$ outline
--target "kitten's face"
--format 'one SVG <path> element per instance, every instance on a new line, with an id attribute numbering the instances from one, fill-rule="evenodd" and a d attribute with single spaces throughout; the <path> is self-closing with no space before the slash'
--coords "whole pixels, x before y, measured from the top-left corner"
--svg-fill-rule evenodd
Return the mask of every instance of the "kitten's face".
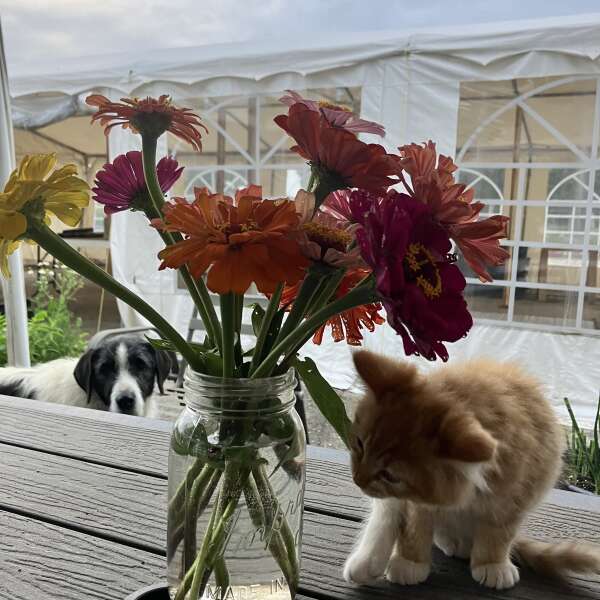
<path id="1" fill-rule="evenodd" d="M 495 448 L 495 442 L 470 415 L 463 414 L 455 407 L 442 402 L 432 394 L 425 381 L 418 376 L 414 368 L 402 363 L 396 363 L 363 351 L 354 354 L 357 370 L 370 389 L 357 407 L 351 439 L 352 472 L 355 483 L 368 495 L 376 498 L 395 497 L 433 505 L 460 505 L 474 489 L 466 473 L 472 467 L 490 460 Z"/>

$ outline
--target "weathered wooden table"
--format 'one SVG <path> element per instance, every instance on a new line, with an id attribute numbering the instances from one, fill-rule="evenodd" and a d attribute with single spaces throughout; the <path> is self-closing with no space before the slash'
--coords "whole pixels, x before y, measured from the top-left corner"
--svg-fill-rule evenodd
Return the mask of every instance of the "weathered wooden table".
<path id="1" fill-rule="evenodd" d="M 165 556 L 165 503 L 169 424 L 0 396 L 0 599 L 5 600 L 122 600 L 129 592 L 163 579 Z M 488 591 L 471 581 L 466 562 L 448 559 L 436 553 L 433 574 L 425 585 L 408 588 L 395 587 L 384 582 L 363 589 L 344 582 L 341 576 L 342 565 L 364 516 L 366 503 L 351 482 L 345 454 L 313 449 L 309 453 L 300 600 L 389 599 L 449 600 L 475 598 L 543 600 L 600 598 L 600 579 L 573 579 L 569 587 L 541 580 L 525 572 L 518 587 L 507 592 Z M 600 543 L 600 500 L 566 492 L 555 492 L 527 524 L 528 533 L 537 537 L 584 539 Z"/>

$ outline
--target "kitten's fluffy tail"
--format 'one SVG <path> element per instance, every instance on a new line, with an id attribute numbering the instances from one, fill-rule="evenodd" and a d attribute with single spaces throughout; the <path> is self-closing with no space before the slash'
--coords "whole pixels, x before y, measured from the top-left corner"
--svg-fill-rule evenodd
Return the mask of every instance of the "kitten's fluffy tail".
<path id="1" fill-rule="evenodd" d="M 569 574 L 600 574 L 600 546 L 587 543 L 575 542 L 565 542 L 549 543 L 523 538 L 519 538 L 513 547 L 514 554 L 518 561 L 528 566 L 537 573 L 543 576 L 555 578 L 562 578 Z"/>

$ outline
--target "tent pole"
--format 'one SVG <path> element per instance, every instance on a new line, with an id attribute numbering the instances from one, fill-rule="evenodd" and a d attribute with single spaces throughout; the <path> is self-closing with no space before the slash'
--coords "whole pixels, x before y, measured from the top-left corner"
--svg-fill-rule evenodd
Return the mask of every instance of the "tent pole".
<path id="1" fill-rule="evenodd" d="M 11 279 L 7 280 L 1 276 L 6 319 L 7 335 L 8 364 L 23 367 L 30 366 L 29 346 L 27 324 L 27 313 L 23 264 L 20 249 L 9 256 L 9 268 L 12 274 Z M 14 166 L 14 144 L 7 73 L 1 27 L 0 23 L 0 188 L 2 188 Z"/>

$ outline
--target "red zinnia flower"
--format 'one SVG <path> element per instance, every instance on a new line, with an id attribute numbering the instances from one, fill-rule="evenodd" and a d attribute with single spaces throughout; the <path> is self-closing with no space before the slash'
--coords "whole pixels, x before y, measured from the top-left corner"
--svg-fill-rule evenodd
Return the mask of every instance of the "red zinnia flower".
<path id="1" fill-rule="evenodd" d="M 443 342 L 454 342 L 466 335 L 473 323 L 462 294 L 466 284 L 462 273 L 450 258 L 451 243 L 447 233 L 433 218 L 430 209 L 423 203 L 410 196 L 391 191 L 379 202 L 364 202 L 362 190 L 351 193 L 350 203 L 356 221 L 362 225 L 356 233 L 364 260 L 373 269 L 377 289 L 387 313 L 389 324 L 402 336 L 406 354 L 420 354 L 433 361 L 438 356 L 445 361 L 449 357 Z"/>
<path id="2" fill-rule="evenodd" d="M 361 141 L 352 133 L 343 129 L 331 126 L 319 113 L 302 104 L 296 103 L 290 107 L 288 115 L 279 115 L 273 120 L 292 137 L 298 144 L 291 149 L 310 162 L 312 167 L 318 172 L 319 178 L 328 182 L 330 188 L 337 189 L 348 187 L 356 187 L 371 190 L 385 190 L 398 181 L 392 176 L 398 173 L 399 158 L 386 152 L 382 146 L 375 144 L 367 144 Z"/>
<path id="3" fill-rule="evenodd" d="M 252 186 L 237 192 L 235 201 L 220 194 L 210 194 L 206 188 L 196 189 L 196 200 L 190 204 L 184 198 L 177 198 L 163 206 L 164 222 L 156 218 L 151 224 L 164 231 L 184 233 L 185 239 L 167 247 L 158 254 L 162 261 L 160 268 L 178 268 L 187 263 L 193 276 L 198 279 L 208 268 L 207 286 L 211 291 L 221 294 L 232 292 L 243 295 L 253 281 L 261 293 L 273 293 L 280 282 L 295 283 L 302 279 L 309 262 L 302 254 L 297 241 L 299 217 L 294 208 L 294 203 L 286 199 L 277 201 L 263 200 L 260 186 Z"/>
<path id="4" fill-rule="evenodd" d="M 384 324 L 385 320 L 379 313 L 382 309 L 381 303 L 372 303 L 347 310 L 330 318 L 327 322 L 317 329 L 313 337 L 313 343 L 320 345 L 327 327 L 331 327 L 331 334 L 335 342 L 339 342 L 345 339 L 349 345 L 360 346 L 363 339 L 361 331 L 365 327 L 370 333 L 374 331 L 376 325 Z M 334 294 L 335 299 L 343 297 L 357 285 L 370 271 L 363 269 L 355 269 L 347 272 Z M 283 291 L 281 305 L 289 308 L 298 294 L 300 287 L 300 282 L 294 286 L 288 287 Z"/>
<path id="5" fill-rule="evenodd" d="M 111 163 L 107 163 L 96 175 L 95 186 L 92 190 L 94 200 L 104 205 L 104 211 L 107 215 L 128 209 L 139 210 L 144 210 L 150 201 L 143 173 L 142 155 L 140 151 L 131 151 L 119 156 Z M 166 193 L 179 178 L 183 170 L 174 158 L 164 157 L 157 163 L 157 171 L 158 179 L 162 192 Z"/>
<path id="6" fill-rule="evenodd" d="M 111 128 L 120 125 L 144 136 L 156 139 L 166 131 L 170 131 L 175 136 L 191 144 L 198 152 L 202 149 L 200 128 L 208 132 L 205 126 L 201 123 L 200 118 L 187 108 L 176 108 L 168 95 L 162 95 L 157 99 L 149 97 L 142 99 L 135 99 L 122 98 L 120 102 L 114 102 L 102 95 L 92 94 L 86 100 L 86 104 L 98 107 L 97 111 L 92 117 L 92 122 L 98 120 L 108 134 Z"/>
<path id="7" fill-rule="evenodd" d="M 382 136 L 385 136 L 385 130 L 383 126 L 377 123 L 359 118 L 353 112 L 346 108 L 329 102 L 309 100 L 303 97 L 295 91 L 287 90 L 287 95 L 280 98 L 280 102 L 290 107 L 296 104 L 300 104 L 320 114 L 323 119 L 332 126 L 344 129 L 354 134 L 363 133 L 370 133 Z"/>
<path id="8" fill-rule="evenodd" d="M 500 239 L 507 237 L 507 225 L 509 217 L 498 215 L 478 221 L 478 216 L 484 205 L 479 202 L 473 202 L 474 190 L 467 190 L 465 185 L 455 182 L 453 173 L 458 169 L 450 157 L 440 155 L 438 161 L 434 142 L 430 141 L 425 145 L 412 144 L 400 147 L 402 168 L 411 176 L 411 186 L 401 177 L 409 194 L 428 205 L 435 219 L 444 227 L 460 249 L 466 261 L 482 281 L 493 281 L 485 266 L 499 266 L 509 257 L 508 251 L 500 247 Z"/>

